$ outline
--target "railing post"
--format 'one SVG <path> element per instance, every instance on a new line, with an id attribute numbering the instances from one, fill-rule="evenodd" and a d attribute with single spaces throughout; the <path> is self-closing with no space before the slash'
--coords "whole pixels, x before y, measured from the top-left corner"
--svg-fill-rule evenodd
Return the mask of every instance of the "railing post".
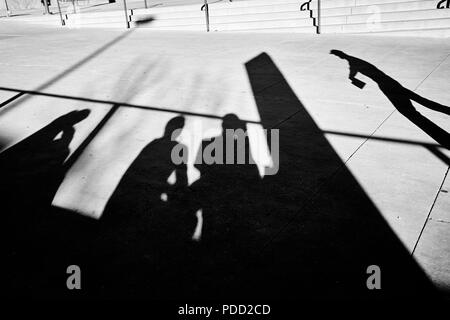
<path id="1" fill-rule="evenodd" d="M 43 0 L 44 7 L 45 13 L 46 14 L 50 14 L 48 3 L 48 0 Z"/>
<path id="2" fill-rule="evenodd" d="M 130 28 L 129 19 L 128 21 L 128 16 L 127 7 L 126 0 L 123 0 L 124 5 L 124 9 L 126 22 L 126 28 L 128 29 Z"/>
<path id="3" fill-rule="evenodd" d="M 147 0 L 144 0 L 146 10 L 148 7 Z"/>
<path id="4" fill-rule="evenodd" d="M 7 17 L 10 17 L 11 15 L 11 13 L 8 6 L 7 0 L 4 0 L 5 4 L 6 11 Z"/>
<path id="5" fill-rule="evenodd" d="M 65 22 L 62 16 L 61 8 L 60 5 L 59 0 L 57 0 L 58 9 L 61 22 L 62 26 L 65 26 Z"/>
<path id="6" fill-rule="evenodd" d="M 320 34 L 321 32 L 321 1 L 319 0 L 317 0 L 317 7 L 318 11 L 317 16 L 317 33 Z"/>
<path id="7" fill-rule="evenodd" d="M 73 12 L 75 15 L 77 12 L 75 4 L 75 0 L 70 1 L 72 2 Z"/>
<path id="8" fill-rule="evenodd" d="M 210 29 L 209 24 L 209 9 L 207 0 L 204 0 L 205 15 L 206 21 L 206 27 L 208 33 Z"/>

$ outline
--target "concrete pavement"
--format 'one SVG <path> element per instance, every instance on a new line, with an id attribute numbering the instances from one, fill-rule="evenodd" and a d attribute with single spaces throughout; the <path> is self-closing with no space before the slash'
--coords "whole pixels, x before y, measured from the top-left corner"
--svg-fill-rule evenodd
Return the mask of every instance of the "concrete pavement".
<path id="1" fill-rule="evenodd" d="M 75 125 L 75 133 L 70 143 L 72 153 L 89 137 L 89 142 L 67 172 L 52 201 L 52 205 L 101 220 L 104 208 L 130 165 L 147 143 L 161 136 L 168 119 L 185 112 L 186 123 L 180 141 L 188 146 L 190 155 L 187 171 L 189 184 L 194 184 L 202 175 L 192 162 L 202 140 L 220 134 L 221 117 L 232 112 L 241 119 L 282 128 L 298 127 L 295 118 L 296 111 L 285 107 L 289 98 L 277 78 L 263 67 L 257 71 L 259 81 L 266 81 L 260 92 L 255 92 L 245 65 L 264 52 L 271 58 L 323 136 L 400 241 L 437 285 L 448 290 L 450 286 L 450 232 L 448 174 L 450 152 L 440 146 L 426 133 L 397 111 L 375 83 L 361 74 L 357 77 L 367 84 L 362 91 L 348 81 L 348 63 L 328 53 L 335 48 L 371 63 L 405 87 L 426 98 L 448 107 L 450 103 L 450 93 L 447 85 L 450 74 L 450 45 L 442 40 L 380 37 L 295 35 L 291 34 L 204 34 L 184 32 L 165 32 L 94 30 L 64 30 L 41 27 L 29 27 L 1 22 L 0 134 L 2 151 L 11 147 L 57 118 L 73 110 L 89 109 L 91 113 L 87 119 Z M 254 145 L 264 139 L 263 124 L 254 124 L 249 134 L 251 147 L 261 176 L 271 163 L 267 148 L 256 153 Z M 317 186 L 321 183 L 343 189 L 338 171 L 333 174 L 321 174 L 319 181 L 299 183 L 299 191 L 309 197 L 316 192 L 327 194 Z M 448 114 L 432 111 L 414 102 L 419 112 L 446 131 L 450 131 Z M 265 120 L 257 103 L 259 94 L 272 102 Z M 283 150 L 298 157 L 307 157 L 306 149 Z M 270 199 L 272 205 L 282 210 L 286 204 L 282 200 Z M 106 115 L 107 120 L 93 138 L 89 136 Z M 311 154 L 319 166 L 322 160 L 320 154 Z M 24 91 L 29 92 L 8 103 L 3 103 Z M 111 112 L 113 104 L 127 104 Z"/>

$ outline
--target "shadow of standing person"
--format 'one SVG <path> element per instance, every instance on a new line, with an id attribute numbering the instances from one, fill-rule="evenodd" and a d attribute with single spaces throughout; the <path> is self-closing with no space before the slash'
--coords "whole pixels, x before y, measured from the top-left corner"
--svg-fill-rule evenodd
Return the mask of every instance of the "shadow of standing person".
<path id="1" fill-rule="evenodd" d="M 257 237 L 258 231 L 259 212 L 255 209 L 262 200 L 258 197 L 261 184 L 261 178 L 254 160 L 251 155 L 246 123 L 238 118 L 235 114 L 228 114 L 223 117 L 222 134 L 211 139 L 203 140 L 197 157 L 195 167 L 200 170 L 201 177 L 190 187 L 191 193 L 191 212 L 196 212 L 198 219 L 202 220 L 201 228 L 197 227 L 193 236 L 195 257 L 190 274 L 192 284 L 186 289 L 198 287 L 197 293 L 200 297 L 213 294 L 214 298 L 229 296 L 230 292 L 245 296 L 248 273 L 248 264 L 255 260 L 251 258 L 256 251 L 256 246 L 259 242 Z"/>
<path id="2" fill-rule="evenodd" d="M 173 195 L 176 189 L 187 184 L 186 168 L 184 163 L 178 165 L 174 164 L 171 158 L 171 151 L 179 144 L 175 140 L 184 126 L 184 117 L 179 116 L 172 119 L 167 123 L 163 136 L 150 142 L 139 154 L 126 171 L 108 202 L 103 213 L 101 221 L 104 223 L 110 223 L 116 221 L 122 224 L 124 220 L 129 220 L 143 214 L 150 216 L 157 206 L 164 206 L 166 196 Z M 167 182 L 172 173 L 175 172 L 176 181 L 172 186 Z"/>
<path id="3" fill-rule="evenodd" d="M 23 196 L 27 196 L 27 203 L 34 207 L 38 205 L 49 205 L 55 193 L 65 174 L 63 164 L 66 159 L 70 154 L 69 145 L 73 138 L 75 132 L 74 125 L 83 120 L 89 115 L 90 111 L 86 109 L 84 110 L 70 112 L 56 119 L 46 126 L 25 139 L 9 148 L 0 154 L 1 182 L 1 194 L 5 201 L 10 202 L 13 206 L 20 205 L 24 205 Z"/>
<path id="4" fill-rule="evenodd" d="M 48 285 L 46 274 L 40 272 L 46 269 L 45 265 L 55 242 L 55 233 L 60 226 L 50 211 L 51 202 L 57 190 L 65 175 L 65 169 L 63 165 L 70 153 L 69 145 L 73 138 L 75 132 L 74 125 L 83 120 L 89 115 L 90 111 L 86 109 L 78 111 L 73 111 L 63 115 L 25 139 L 9 148 L 0 154 L 0 196 L 2 200 L 2 210 L 8 242 L 7 253 L 7 268 L 11 268 L 8 279 L 8 285 L 12 294 L 30 294 L 33 287 L 43 291 L 42 286 Z M 31 264 L 33 268 L 33 273 L 28 269 Z"/>
<path id="5" fill-rule="evenodd" d="M 172 160 L 172 150 L 178 147 L 187 152 L 185 147 L 176 141 L 185 123 L 184 117 L 178 116 L 168 121 L 163 136 L 150 142 L 139 154 L 127 170 L 113 193 L 106 206 L 100 222 L 100 229 L 98 243 L 100 247 L 95 258 L 100 266 L 105 266 L 98 269 L 99 279 L 106 287 L 111 284 L 110 279 L 118 279 L 118 283 L 114 283 L 114 287 L 119 291 L 115 292 L 113 287 L 108 287 L 102 294 L 121 297 L 132 295 L 133 286 L 138 287 L 146 287 L 141 277 L 165 277 L 158 272 L 170 257 L 179 243 L 190 239 L 191 230 L 195 227 L 194 215 L 191 220 L 179 210 L 182 205 L 179 196 L 187 186 L 187 179 L 186 166 L 184 162 L 177 164 Z M 120 262 L 116 260 L 115 256 L 121 256 Z M 128 266 L 126 272 L 123 267 L 124 263 Z M 128 293 L 126 288 L 131 289 Z"/>
<path id="6" fill-rule="evenodd" d="M 415 101 L 427 108 L 435 111 L 450 115 L 450 108 L 422 97 L 414 92 L 404 87 L 398 82 L 384 73 L 373 65 L 361 59 L 348 55 L 341 51 L 337 50 L 331 50 L 330 53 L 349 62 L 349 70 L 350 68 L 349 78 L 355 85 L 362 89 L 365 84 L 356 78 L 357 73 L 361 73 L 376 82 L 380 89 L 391 102 L 398 111 L 442 146 L 450 149 L 450 134 L 431 121 L 416 110 L 411 101 Z"/>

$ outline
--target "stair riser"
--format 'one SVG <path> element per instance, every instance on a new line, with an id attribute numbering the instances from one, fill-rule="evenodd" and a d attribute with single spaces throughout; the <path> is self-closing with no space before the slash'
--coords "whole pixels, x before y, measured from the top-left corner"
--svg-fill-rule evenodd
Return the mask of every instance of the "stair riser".
<path id="1" fill-rule="evenodd" d="M 321 0 L 321 7 L 324 8 L 350 7 L 375 5 L 392 4 L 400 3 L 409 2 L 409 0 Z M 422 0 L 423 2 L 427 2 L 434 3 L 436 8 L 437 1 L 433 0 Z M 312 0 L 311 5 L 312 7 L 317 6 L 317 0 Z M 418 0 L 413 0 L 416 1 Z"/>
<path id="2" fill-rule="evenodd" d="M 339 25 L 329 26 L 323 26 L 321 29 L 322 33 L 357 33 L 376 32 L 380 32 L 400 30 L 420 30 L 429 29 L 450 28 L 450 19 L 438 19 L 434 20 L 428 20 L 406 21 L 387 22 L 381 23 L 375 25 L 365 24 Z"/>
<path id="3" fill-rule="evenodd" d="M 321 11 L 321 16 L 324 17 L 336 16 L 347 15 L 366 14 L 394 12 L 404 11 L 404 12 L 420 10 L 436 10 L 436 4 L 432 1 L 410 1 L 412 2 L 404 3 L 385 4 L 379 5 L 360 6 L 354 7 L 346 7 L 323 9 Z M 313 10 L 313 16 L 316 17 L 317 15 L 317 10 Z"/>
<path id="4" fill-rule="evenodd" d="M 246 7 L 240 8 L 232 7 L 225 9 L 221 9 L 210 7 L 209 12 L 210 16 L 227 16 L 232 15 L 255 14 L 263 13 L 280 12 L 299 12 L 306 15 L 309 15 L 309 12 L 300 11 L 300 6 L 297 2 L 296 4 L 284 4 L 270 5 L 250 7 Z M 206 14 L 198 8 L 194 11 L 161 12 L 150 10 L 143 11 L 133 10 L 134 15 L 151 15 L 158 16 L 164 19 L 177 18 L 194 17 Z"/>
<path id="5" fill-rule="evenodd" d="M 293 33 L 310 34 L 314 34 L 316 33 L 316 29 L 312 27 L 303 27 L 301 28 L 272 28 L 268 29 L 250 30 L 241 30 L 231 31 L 229 32 L 242 33 L 249 33 L 253 32 L 264 33 Z"/>
<path id="6" fill-rule="evenodd" d="M 437 0 L 321 0 L 321 33 L 344 33 L 411 34 L 418 30 L 417 34 L 447 36 L 446 28 L 450 29 L 450 10 L 436 10 Z M 250 32 L 289 32 L 316 33 L 316 29 L 313 25 L 314 21 L 309 10 L 301 11 L 299 6 L 308 0 L 250 0 L 235 2 L 222 1 L 210 4 L 209 17 L 211 31 Z M 138 26 L 151 30 L 169 30 L 206 31 L 205 12 L 200 10 L 201 0 L 198 5 L 188 5 L 145 9 L 129 10 L 130 27 L 136 26 L 135 21 L 151 17 L 154 19 L 151 23 Z M 72 28 L 83 27 L 124 28 L 126 24 L 123 10 L 114 12 L 100 12 L 72 15 L 68 16 L 67 25 Z M 43 17 L 32 22 L 42 24 L 59 25 L 60 21 L 51 17 Z M 310 5 L 314 18 L 317 13 L 317 0 L 312 0 Z"/>
<path id="7" fill-rule="evenodd" d="M 378 33 L 372 32 L 374 33 L 369 33 L 366 35 L 383 36 L 399 36 L 403 37 L 410 36 L 417 37 L 440 38 L 450 37 L 450 29 L 446 28 L 441 28 L 443 29 L 439 29 L 417 30 L 404 30 L 400 31 L 382 32 Z"/>
<path id="8" fill-rule="evenodd" d="M 224 23 L 217 23 L 213 21 L 210 21 L 210 29 L 220 31 L 233 31 L 241 29 L 245 29 L 246 30 L 251 29 L 253 30 L 269 28 L 283 28 L 306 27 L 312 27 L 310 20 L 304 19 L 293 19 L 289 20 L 257 21 L 251 22 L 251 21 L 231 23 L 230 24 Z M 191 24 L 181 25 L 166 24 L 162 23 L 158 24 L 158 21 L 154 21 L 156 22 L 148 25 L 142 26 L 142 28 L 164 28 L 164 27 L 184 29 L 186 27 L 193 26 L 197 25 Z M 205 29 L 205 20 L 198 22 L 197 26 L 200 26 Z"/>
<path id="9" fill-rule="evenodd" d="M 281 13 L 269 13 L 249 15 L 222 16 L 210 16 L 210 23 L 228 23 L 247 22 L 258 21 L 273 20 L 292 19 L 305 20 L 310 21 L 311 19 L 306 15 L 302 14 L 299 12 L 285 12 Z M 191 21 L 195 21 L 196 24 L 199 21 L 205 21 L 205 17 L 204 15 L 197 18 L 181 19 L 160 19 L 156 16 L 153 23 L 169 23 L 179 24 L 179 21 L 187 22 Z M 144 16 L 131 17 L 133 21 L 137 21 Z"/>
<path id="10" fill-rule="evenodd" d="M 411 20 L 441 19 L 446 18 L 450 18 L 450 10 L 427 10 L 423 11 L 401 12 L 382 13 L 377 15 L 372 14 L 360 15 L 343 16 L 333 17 L 325 17 L 321 19 L 321 25 L 349 24 L 354 24 L 367 23 L 371 24 L 379 22 L 389 22 Z"/>

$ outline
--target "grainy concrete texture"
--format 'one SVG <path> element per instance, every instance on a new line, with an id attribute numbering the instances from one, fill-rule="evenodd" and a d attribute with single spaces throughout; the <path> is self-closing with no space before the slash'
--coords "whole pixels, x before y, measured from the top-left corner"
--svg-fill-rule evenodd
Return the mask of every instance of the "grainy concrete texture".
<path id="1" fill-rule="evenodd" d="M 56 265 L 76 260 L 85 268 L 90 280 L 82 294 L 97 296 L 165 296 L 214 297 L 230 296 L 231 292 L 294 297 L 301 292 L 321 297 L 377 295 L 366 288 L 366 267 L 372 264 L 381 266 L 384 294 L 404 295 L 428 292 L 428 278 L 446 293 L 450 288 L 450 244 L 449 151 L 437 143 L 448 144 L 450 92 L 450 42 L 437 39 L 285 34 L 247 34 L 102 30 L 67 30 L 0 22 L 0 143 L 3 174 L 15 179 L 1 181 L 15 243 L 9 253 L 11 263 L 39 263 L 27 290 L 40 295 L 39 286 L 50 284 L 47 295 L 58 293 Z M 221 134 L 223 116 L 231 113 L 248 123 L 249 144 L 256 166 L 197 165 L 193 162 L 203 141 Z M 184 116 L 184 128 L 177 141 L 187 146 L 189 162 L 173 182 L 169 176 L 181 170 L 170 163 L 169 149 L 176 143 L 161 137 L 170 118 Z M 279 169 L 276 175 L 264 174 L 275 163 L 263 129 L 279 129 Z M 349 80 L 349 62 L 329 53 L 334 48 L 358 59 L 356 78 L 367 84 L 361 90 Z M 202 240 L 189 240 L 198 222 L 197 211 L 203 211 Z M 11 277 L 13 290 L 20 290 L 21 268 L 13 267 L 17 275 Z M 410 99 L 421 117 L 407 107 Z M 108 278 L 123 279 L 111 286 Z M 91 111 L 77 114 L 68 112 L 85 109 Z M 180 187 L 183 173 L 187 181 Z"/>

